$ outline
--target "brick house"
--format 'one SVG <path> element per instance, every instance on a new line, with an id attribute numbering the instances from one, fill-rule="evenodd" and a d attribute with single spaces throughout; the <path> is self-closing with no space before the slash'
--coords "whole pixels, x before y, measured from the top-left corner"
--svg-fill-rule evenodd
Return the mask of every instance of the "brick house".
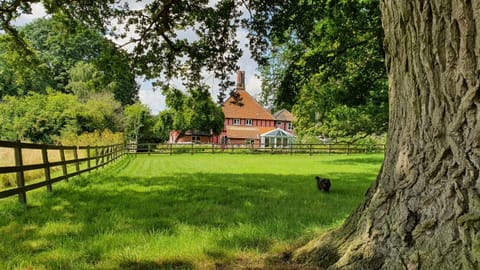
<path id="1" fill-rule="evenodd" d="M 220 135 L 213 138 L 215 143 L 219 143 L 226 142 L 234 144 L 239 144 L 252 143 L 257 147 L 262 147 L 271 145 L 275 141 L 276 146 L 284 145 L 293 141 L 295 137 L 293 133 L 293 124 L 294 118 L 292 114 L 286 110 L 282 110 L 272 115 L 269 111 L 259 104 L 245 89 L 245 74 L 242 70 L 237 73 L 237 82 L 236 91 L 241 99 L 242 106 L 237 105 L 232 103 L 234 97 L 230 97 L 223 105 L 223 110 L 225 117 L 225 123 L 223 131 Z M 280 142 L 281 138 L 277 141 L 274 137 L 269 137 L 276 129 L 280 129 L 283 136 L 288 136 L 289 140 Z M 267 136 L 266 138 L 261 138 Z"/>
<path id="2" fill-rule="evenodd" d="M 239 94 L 241 106 L 232 103 L 234 97 L 229 97 L 225 102 L 222 109 L 225 116 L 225 120 L 224 127 L 220 135 L 211 135 L 198 132 L 187 131 L 181 138 L 176 138 L 180 133 L 176 131 L 171 132 L 169 142 L 179 142 L 187 143 L 192 142 L 222 144 L 244 144 L 248 143 L 253 144 L 257 147 L 267 147 L 271 146 L 280 147 L 285 146 L 290 143 L 295 139 L 292 122 L 294 121 L 294 116 L 286 110 L 281 110 L 273 115 L 256 101 L 245 89 L 245 73 L 239 70 L 237 77 L 236 93 Z"/>

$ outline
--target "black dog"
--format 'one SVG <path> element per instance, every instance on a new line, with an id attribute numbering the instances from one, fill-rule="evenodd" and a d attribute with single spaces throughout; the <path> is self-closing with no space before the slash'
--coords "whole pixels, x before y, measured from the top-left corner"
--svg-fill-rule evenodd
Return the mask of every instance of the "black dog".
<path id="1" fill-rule="evenodd" d="M 329 192 L 331 184 L 330 179 L 325 178 L 325 179 L 320 178 L 322 177 L 316 176 L 315 178 L 317 183 L 317 187 L 320 191 Z"/>

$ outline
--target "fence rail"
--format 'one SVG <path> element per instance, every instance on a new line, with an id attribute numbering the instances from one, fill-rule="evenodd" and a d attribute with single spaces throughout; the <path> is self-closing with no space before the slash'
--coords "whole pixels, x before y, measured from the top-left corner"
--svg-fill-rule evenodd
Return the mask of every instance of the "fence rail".
<path id="1" fill-rule="evenodd" d="M 13 160 L 9 162 L 15 165 L 1 165 L 9 161 L 4 159 L 0 166 L 0 176 L 15 173 L 16 187 L 7 188 L 6 190 L 0 190 L 0 199 L 16 195 L 19 195 L 19 201 L 26 204 L 27 200 L 25 192 L 47 186 L 47 191 L 52 192 L 52 184 L 64 180 L 68 181 L 68 178 L 102 167 L 116 160 L 125 154 L 125 146 L 121 144 L 104 146 L 71 146 L 51 145 L 4 141 L 0 141 L 0 149 L 4 151 L 13 151 Z M 36 170 L 43 170 L 44 179 L 31 183 L 27 183 L 25 177 L 25 173 Z M 41 155 L 40 162 L 37 161 L 32 164 L 26 164 L 25 152 L 29 150 L 32 151 L 41 151 Z M 59 161 L 49 161 L 49 151 L 58 151 Z M 52 168 L 61 166 L 61 172 L 59 176 L 52 177 Z M 72 168 L 74 172 L 69 172 L 69 164 Z M 66 155 L 67 150 L 71 152 L 71 155 Z M 78 157 L 81 151 L 84 157 Z"/>
<path id="2" fill-rule="evenodd" d="M 197 144 L 193 143 L 183 144 L 161 144 L 145 143 L 143 144 L 127 144 L 127 151 L 131 153 L 162 154 L 170 154 L 168 155 L 187 153 L 193 154 L 208 153 L 260 153 L 283 154 L 309 154 L 309 155 L 325 153 L 332 154 L 343 154 L 366 153 L 381 153 L 385 151 L 385 144 L 292 144 L 284 146 L 268 145 L 238 144 Z"/>

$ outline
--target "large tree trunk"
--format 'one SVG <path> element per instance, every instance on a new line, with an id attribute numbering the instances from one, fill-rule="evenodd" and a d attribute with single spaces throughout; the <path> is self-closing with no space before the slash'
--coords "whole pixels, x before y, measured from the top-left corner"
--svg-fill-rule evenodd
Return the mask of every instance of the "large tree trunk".
<path id="1" fill-rule="evenodd" d="M 331 269 L 480 269 L 480 88 L 480 0 L 382 0 L 381 5 L 385 37 L 386 60 L 390 85 L 390 123 L 388 137 L 388 146 L 383 167 L 375 183 L 367 193 L 364 202 L 340 229 L 329 233 L 296 251 L 293 258 L 298 262 L 307 262 Z"/>

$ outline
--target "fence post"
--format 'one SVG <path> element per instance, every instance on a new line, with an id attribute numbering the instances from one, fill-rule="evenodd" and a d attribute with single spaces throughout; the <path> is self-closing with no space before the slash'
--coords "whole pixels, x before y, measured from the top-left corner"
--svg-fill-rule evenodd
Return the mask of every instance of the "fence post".
<path id="1" fill-rule="evenodd" d="M 15 164 L 17 168 L 19 171 L 16 172 L 16 176 L 17 186 L 18 187 L 20 188 L 25 186 L 25 181 L 23 167 L 23 161 L 21 143 L 20 141 L 17 141 L 17 144 L 14 151 L 15 151 Z M 26 191 L 22 191 L 18 193 L 19 197 L 19 201 L 24 204 L 28 203 L 27 202 L 26 197 Z"/>
<path id="2" fill-rule="evenodd" d="M 98 150 L 98 146 L 94 146 L 95 152 L 95 166 L 97 167 L 99 163 Z"/>
<path id="3" fill-rule="evenodd" d="M 212 154 L 214 154 L 214 144 L 212 142 Z"/>
<path id="4" fill-rule="evenodd" d="M 100 163 L 102 167 L 103 168 L 105 164 L 105 154 L 106 148 L 105 146 L 101 146 L 101 161 Z"/>
<path id="5" fill-rule="evenodd" d="M 74 158 L 76 162 L 75 164 L 76 168 L 76 172 L 79 172 L 80 171 L 80 167 L 78 159 L 78 149 L 76 146 L 74 149 Z"/>
<path id="6" fill-rule="evenodd" d="M 312 153 L 312 144 L 309 144 L 309 154 L 311 157 Z"/>
<path id="7" fill-rule="evenodd" d="M 173 143 L 172 143 L 168 146 L 170 146 L 170 157 L 173 153 Z"/>
<path id="8" fill-rule="evenodd" d="M 42 154 L 43 164 L 45 165 L 44 169 L 45 179 L 47 183 L 47 190 L 48 192 L 52 192 L 52 187 L 51 183 L 49 183 L 51 179 L 50 171 L 50 167 L 48 157 L 47 146 L 45 145 L 43 145 L 42 150 Z"/>
<path id="9" fill-rule="evenodd" d="M 90 146 L 87 146 L 87 164 L 89 172 L 90 172 L 91 166 L 91 162 L 90 157 L 91 159 L 90 152 Z"/>
<path id="10" fill-rule="evenodd" d="M 347 155 L 350 155 L 350 143 L 347 143 Z"/>
<path id="11" fill-rule="evenodd" d="M 60 145 L 60 153 L 62 165 L 62 170 L 64 178 L 65 176 L 65 181 L 68 182 L 68 175 L 66 162 L 64 146 Z"/>

